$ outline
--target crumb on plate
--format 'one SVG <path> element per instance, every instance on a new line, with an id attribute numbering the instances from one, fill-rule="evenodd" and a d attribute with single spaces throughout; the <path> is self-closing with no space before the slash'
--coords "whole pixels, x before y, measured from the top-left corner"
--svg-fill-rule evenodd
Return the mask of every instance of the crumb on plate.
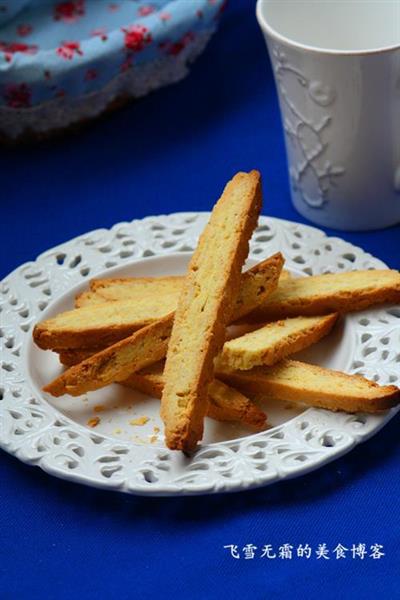
<path id="1" fill-rule="evenodd" d="M 100 418 L 97 416 L 92 418 L 91 418 L 87 421 L 87 425 L 92 428 L 96 427 L 100 422 Z"/>
<path id="2" fill-rule="evenodd" d="M 131 419 L 129 422 L 130 425 L 135 426 L 142 426 L 146 424 L 150 419 L 146 416 L 143 416 L 135 419 Z"/>

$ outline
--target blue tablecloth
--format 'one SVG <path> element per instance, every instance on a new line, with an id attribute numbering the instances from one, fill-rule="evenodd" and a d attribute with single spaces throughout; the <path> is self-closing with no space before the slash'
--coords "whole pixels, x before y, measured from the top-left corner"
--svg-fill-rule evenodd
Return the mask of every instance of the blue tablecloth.
<path id="1" fill-rule="evenodd" d="M 95 490 L 58 480 L 3 453 L 0 457 L 0 599 L 122 598 L 259 599 L 270 598 L 400 598 L 398 585 L 400 560 L 399 489 L 400 442 L 398 432 L 399 418 L 395 418 L 381 433 L 340 460 L 304 477 L 255 491 L 210 497 L 163 499 L 140 498 Z M 35 147 L 0 152 L 1 190 L 1 276 L 50 247 L 89 230 L 148 215 L 177 211 L 210 209 L 222 185 L 235 171 L 259 168 L 263 174 L 265 195 L 264 214 L 303 221 L 290 205 L 283 140 L 274 85 L 264 44 L 255 20 L 253 3 L 246 0 L 231 0 L 218 33 L 185 81 L 148 97 L 75 135 Z M 379 232 L 338 234 L 383 259 L 392 267 L 400 268 L 400 226 Z M 285 544 L 293 545 L 293 558 L 260 558 L 264 546 L 271 544 L 276 551 Z M 372 559 L 370 545 L 383 544 L 384 557 Z M 299 544 L 312 547 L 312 558 L 296 556 Z M 333 550 L 340 544 L 349 549 L 345 559 L 337 559 Z M 315 553 L 320 543 L 331 550 L 329 561 Z M 245 558 L 245 545 L 256 545 L 255 558 Z M 364 542 L 369 554 L 362 559 L 355 549 Z M 228 545 L 237 545 L 241 558 L 232 558 Z"/>

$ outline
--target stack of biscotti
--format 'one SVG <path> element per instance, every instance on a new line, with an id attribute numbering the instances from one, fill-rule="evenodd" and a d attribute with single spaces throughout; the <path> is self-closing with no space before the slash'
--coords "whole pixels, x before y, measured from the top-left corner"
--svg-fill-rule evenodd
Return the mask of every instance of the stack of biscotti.
<path id="1" fill-rule="evenodd" d="M 254 394 L 276 399 L 334 410 L 378 412 L 400 403 L 400 393 L 396 386 L 381 386 L 362 377 L 333 371 L 291 359 L 292 355 L 329 335 L 341 314 L 382 303 L 400 301 L 400 273 L 390 270 L 362 271 L 297 278 L 282 270 L 283 258 L 278 252 L 242 274 L 242 266 L 247 256 L 249 239 L 256 225 L 261 205 L 260 174 L 254 171 L 238 174 L 229 182 L 213 211 L 184 277 L 98 279 L 90 282 L 90 288 L 77 296 L 74 309 L 37 324 L 34 330 L 34 340 L 41 348 L 55 351 L 68 369 L 43 389 L 55 396 L 69 394 L 75 396 L 117 382 L 161 398 L 161 413 L 165 426 L 165 437 L 168 448 L 193 451 L 202 437 L 204 416 L 225 421 L 238 421 L 256 430 L 266 427 L 266 415 L 253 399 Z M 227 328 L 240 322 L 240 335 Z"/>
<path id="2" fill-rule="evenodd" d="M 36 325 L 33 334 L 35 342 L 40 348 L 58 351 L 62 349 L 69 350 L 76 349 L 78 353 L 93 349 L 98 350 L 105 348 L 111 344 L 125 338 L 134 332 L 167 316 L 176 309 L 178 298 L 177 293 L 173 299 L 169 290 L 165 296 L 161 291 L 164 281 L 173 278 L 146 278 L 146 290 L 154 289 L 153 293 L 140 296 L 143 278 L 131 278 L 124 284 L 114 284 L 115 280 L 111 280 L 110 288 L 120 287 L 118 293 L 101 302 L 92 295 L 90 302 L 79 308 L 61 313 Z M 279 282 L 289 277 L 281 271 L 284 262 L 282 254 L 278 253 L 259 263 L 241 275 L 241 284 L 236 302 L 235 318 L 239 320 L 262 304 L 276 288 Z M 122 299 L 120 293 L 123 288 L 125 295 Z M 77 297 L 79 302 L 85 292 Z M 180 284 L 184 278 L 179 278 Z"/>
<path id="3" fill-rule="evenodd" d="M 62 313 L 35 326 L 33 338 L 39 347 L 56 351 L 76 349 L 81 354 L 88 350 L 100 350 L 167 315 L 175 310 L 183 278 L 147 278 L 146 286 L 149 291 L 153 289 L 153 293 L 147 293 L 139 299 L 143 278 L 129 278 L 125 280 L 100 280 L 104 289 L 114 290 L 106 300 L 92 290 L 79 295 L 78 300 L 88 292 L 90 298 L 82 307 Z M 263 290 L 260 284 L 258 308 L 248 311 L 238 319 L 257 323 L 296 316 L 317 316 L 335 312 L 342 314 L 388 302 L 397 302 L 400 298 L 400 275 L 396 270 L 371 270 L 303 277 L 289 277 L 286 271 L 281 272 L 277 289 L 271 292 L 270 286 Z M 243 274 L 244 281 L 254 274 L 261 282 L 263 277 L 267 278 L 272 265 L 268 259 Z M 170 280 L 174 281 L 174 293 L 168 287 Z M 162 289 L 167 290 L 164 296 Z"/>

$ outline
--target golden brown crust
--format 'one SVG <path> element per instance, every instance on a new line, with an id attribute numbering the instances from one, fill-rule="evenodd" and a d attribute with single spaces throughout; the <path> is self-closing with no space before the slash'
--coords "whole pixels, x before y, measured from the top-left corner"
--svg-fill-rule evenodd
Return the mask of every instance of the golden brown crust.
<path id="1" fill-rule="evenodd" d="M 162 304 L 157 298 L 151 299 L 146 298 L 140 303 L 130 300 L 123 300 L 93 305 L 61 313 L 36 325 L 33 332 L 33 339 L 38 346 L 43 349 L 62 349 L 102 347 L 115 343 L 129 336 L 139 329 L 154 322 L 159 318 L 161 319 L 174 310 L 176 305 L 176 298 L 165 297 Z"/>
<path id="2" fill-rule="evenodd" d="M 216 360 L 216 368 L 224 368 L 243 370 L 247 370 L 260 365 L 273 365 L 287 356 L 300 351 L 317 342 L 329 333 L 337 320 L 338 314 L 334 314 L 318 317 L 296 317 L 269 323 L 251 332 L 226 342 L 220 355 Z"/>
<path id="3" fill-rule="evenodd" d="M 308 315 L 319 315 L 334 312 L 344 313 L 364 309 L 377 304 L 400 301 L 400 272 L 393 270 L 377 270 L 355 271 L 344 273 L 336 273 L 300 278 L 289 278 L 280 282 L 277 290 L 271 295 L 266 303 L 258 308 L 251 316 L 254 321 L 279 319 L 291 316 Z"/>
<path id="4" fill-rule="evenodd" d="M 340 372 L 293 360 L 286 359 L 272 367 L 256 367 L 249 371 L 218 371 L 217 376 L 228 384 L 244 390 L 248 393 L 263 393 L 269 398 L 289 401 L 336 411 L 375 413 L 396 406 L 400 401 L 400 389 L 393 385 L 381 386 L 376 383 L 358 375 L 350 375 Z"/>
<path id="5" fill-rule="evenodd" d="M 122 381 L 130 374 L 162 359 L 166 353 L 173 322 L 173 313 L 141 330 L 72 367 L 63 374 L 44 387 L 44 391 L 49 393 L 56 397 L 65 394 L 76 396 L 105 386 L 113 382 Z"/>
<path id="6" fill-rule="evenodd" d="M 80 393 L 103 387 L 113 381 L 118 381 L 127 377 L 136 370 L 134 366 L 140 364 L 140 357 L 147 361 L 148 357 L 146 348 L 153 345 L 160 350 L 158 339 L 164 334 L 164 321 L 162 320 L 154 323 L 152 328 L 146 328 L 145 334 L 135 336 L 135 334 L 91 357 L 82 362 L 82 372 L 79 371 L 78 365 L 72 370 L 67 371 L 45 388 L 50 394 L 54 388 L 59 396 L 66 392 L 66 386 L 70 376 L 73 386 L 78 376 Z M 262 302 L 276 287 L 283 262 L 283 257 L 279 253 L 257 265 L 242 275 L 242 289 L 240 293 L 242 304 L 237 304 L 237 311 L 234 317 L 244 314 L 246 306 L 249 311 Z M 163 345 L 165 354 L 156 358 L 154 362 L 164 357 L 166 353 L 166 345 Z M 121 364 L 120 355 L 124 357 Z M 122 368 L 124 376 L 120 373 Z M 126 358 L 130 356 L 132 361 Z"/>
<path id="7" fill-rule="evenodd" d="M 190 451 L 195 448 L 203 433 L 203 421 L 207 406 L 207 390 L 213 376 L 213 359 L 222 347 L 225 337 L 225 329 L 233 312 L 240 285 L 241 269 L 248 253 L 249 240 L 256 225 L 261 207 L 261 188 L 260 173 L 253 171 L 249 173 L 238 173 L 226 186 L 222 195 L 214 207 L 208 224 L 203 232 L 189 265 L 177 306 L 165 367 L 165 385 L 161 402 L 161 414 L 165 427 L 166 444 L 171 449 Z"/>
<path id="8" fill-rule="evenodd" d="M 247 398 L 241 393 L 233 388 L 217 380 L 213 380 L 209 388 L 209 401 L 206 415 L 214 419 L 221 421 L 236 421 L 249 426 L 257 430 L 261 430 L 265 428 L 266 424 L 266 414 L 253 402 Z M 155 369 L 144 370 L 134 374 L 121 383 L 154 397 L 161 398 L 164 385 L 164 380 L 162 371 L 164 366 L 161 362 L 156 365 L 152 365 Z"/>

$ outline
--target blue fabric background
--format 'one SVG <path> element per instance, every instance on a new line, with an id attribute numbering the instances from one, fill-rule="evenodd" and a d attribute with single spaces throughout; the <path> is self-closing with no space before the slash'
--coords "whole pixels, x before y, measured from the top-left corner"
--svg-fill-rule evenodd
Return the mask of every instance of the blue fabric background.
<path id="1" fill-rule="evenodd" d="M 305 599 L 400 598 L 398 585 L 400 560 L 399 487 L 400 444 L 398 416 L 377 436 L 334 463 L 304 477 L 251 492 L 210 497 L 163 499 L 139 498 L 95 490 L 57 480 L 2 453 L 0 457 L 0 599 L 122 598 L 263 599 L 271 597 Z M 265 196 L 264 214 L 303 221 L 290 205 L 282 134 L 273 80 L 264 45 L 255 20 L 253 2 L 232 0 L 216 36 L 185 81 L 148 97 L 73 136 L 26 149 L 0 151 L 1 190 L 1 276 L 50 247 L 89 230 L 142 216 L 184 210 L 209 210 L 223 184 L 236 170 L 257 167 L 263 172 Z M 296 545 L 301 543 L 351 546 L 360 542 L 383 544 L 386 556 L 381 559 L 311 560 L 231 559 L 224 544 L 280 545 L 286 542 Z M 391 267 L 400 268 L 400 226 L 381 232 L 339 235 L 385 260 Z"/>

